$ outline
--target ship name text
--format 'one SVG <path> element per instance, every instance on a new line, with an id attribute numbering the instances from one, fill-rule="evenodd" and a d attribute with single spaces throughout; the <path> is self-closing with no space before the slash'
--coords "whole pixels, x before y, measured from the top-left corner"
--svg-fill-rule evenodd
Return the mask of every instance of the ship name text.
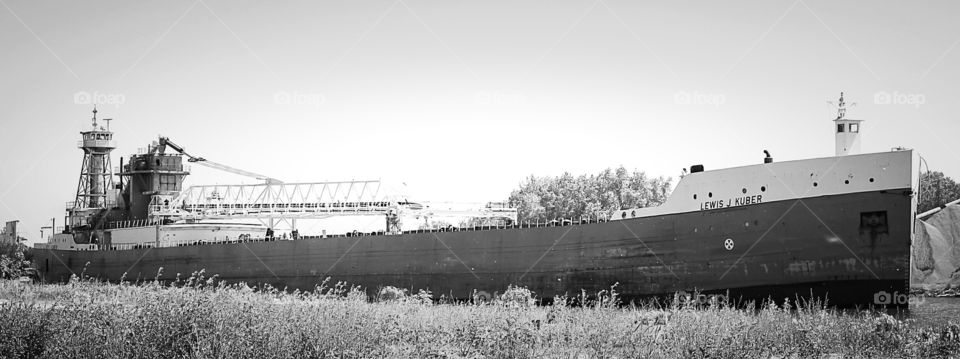
<path id="1" fill-rule="evenodd" d="M 745 196 L 732 198 L 725 200 L 721 200 L 702 202 L 700 205 L 700 210 L 710 210 L 734 207 L 757 204 L 762 203 L 762 195 L 754 195 L 752 196 Z"/>

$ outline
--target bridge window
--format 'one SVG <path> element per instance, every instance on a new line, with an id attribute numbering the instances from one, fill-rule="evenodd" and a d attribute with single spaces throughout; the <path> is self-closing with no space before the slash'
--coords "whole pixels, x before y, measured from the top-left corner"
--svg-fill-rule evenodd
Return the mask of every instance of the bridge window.
<path id="1" fill-rule="evenodd" d="M 160 175 L 160 191 L 177 191 L 176 175 Z"/>
<path id="2" fill-rule="evenodd" d="M 859 131 L 859 125 L 854 123 L 849 125 L 849 132 L 854 133 L 860 132 Z"/>
<path id="3" fill-rule="evenodd" d="M 843 133 L 845 129 L 845 125 L 843 124 L 838 124 L 837 127 L 837 132 L 839 133 Z"/>

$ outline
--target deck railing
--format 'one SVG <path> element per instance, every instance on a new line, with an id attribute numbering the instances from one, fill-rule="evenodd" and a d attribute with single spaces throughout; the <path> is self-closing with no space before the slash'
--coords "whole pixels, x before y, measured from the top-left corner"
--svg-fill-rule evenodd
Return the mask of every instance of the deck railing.
<path id="1" fill-rule="evenodd" d="M 108 223 L 107 228 L 114 229 L 134 228 L 145 227 L 152 227 L 161 223 L 154 220 L 144 219 L 142 220 L 133 220 L 112 222 Z"/>
<path id="2" fill-rule="evenodd" d="M 334 238 L 389 235 L 385 231 L 364 232 L 355 231 L 341 234 L 299 236 L 295 238 L 289 238 L 285 235 L 271 238 L 261 237 L 254 238 L 250 237 L 244 238 L 208 240 L 186 240 L 133 243 L 116 243 L 100 248 L 100 250 L 126 250 L 156 248 L 183 247 L 188 246 L 234 244 L 292 240 L 321 240 Z M 593 224 L 606 222 L 610 220 L 599 216 L 598 218 L 562 219 L 546 221 L 521 222 L 510 224 L 497 224 L 474 226 L 456 226 L 410 230 L 399 233 L 390 233 L 390 235 L 434 233 L 468 231 L 507 230 L 518 229 L 557 227 Z"/>

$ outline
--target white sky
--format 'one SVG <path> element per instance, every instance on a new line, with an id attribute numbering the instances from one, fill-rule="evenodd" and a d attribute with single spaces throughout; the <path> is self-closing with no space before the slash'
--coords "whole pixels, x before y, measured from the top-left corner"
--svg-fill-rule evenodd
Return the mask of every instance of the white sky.
<path id="1" fill-rule="evenodd" d="M 199 156 L 288 181 L 383 179 L 396 186 L 404 182 L 414 200 L 482 202 L 504 200 L 525 176 L 592 172 L 619 165 L 676 178 L 682 168 L 700 162 L 709 169 L 761 162 L 765 148 L 779 161 L 833 155 L 832 108 L 825 103 L 845 90 L 848 102 L 857 102 L 848 117 L 864 119 L 863 152 L 876 152 L 900 145 L 917 149 L 934 169 L 960 179 L 958 96 L 960 73 L 960 2 L 795 1 L 717 2 L 544 1 L 313 1 L 274 3 L 220 0 L 147 2 L 1 0 L 0 5 L 0 220 L 18 219 L 32 244 L 50 217 L 63 218 L 63 204 L 74 199 L 82 152 L 75 147 L 79 129 L 88 124 L 91 108 L 83 92 L 100 101 L 100 118 L 112 118 L 118 144 L 113 165 L 163 133 Z M 195 166 L 188 184 L 239 183 L 235 178 Z"/>

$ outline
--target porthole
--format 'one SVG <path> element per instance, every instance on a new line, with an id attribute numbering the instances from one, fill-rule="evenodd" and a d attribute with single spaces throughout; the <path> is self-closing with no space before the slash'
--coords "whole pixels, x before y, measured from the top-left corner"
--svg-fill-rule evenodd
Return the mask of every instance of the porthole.
<path id="1" fill-rule="evenodd" d="M 631 217 L 635 217 L 636 215 L 635 211 L 631 211 Z"/>
<path id="2" fill-rule="evenodd" d="M 818 186 L 818 182 L 813 182 L 813 186 L 816 187 Z"/>
<path id="3" fill-rule="evenodd" d="M 622 218 L 624 218 L 625 220 L 626 216 L 626 212 L 622 212 Z"/>
<path id="4" fill-rule="evenodd" d="M 697 194 L 694 194 L 693 196 L 693 200 L 694 198 L 696 201 L 697 197 Z"/>
<path id="5" fill-rule="evenodd" d="M 765 192 L 766 191 L 766 187 L 765 186 L 761 186 L 761 192 Z"/>
<path id="6" fill-rule="evenodd" d="M 742 188 L 742 193 L 745 194 L 747 193 L 747 189 L 746 188 Z"/>
<path id="7" fill-rule="evenodd" d="M 744 223 L 744 227 L 746 228 L 750 226 L 750 222 L 748 221 Z"/>
<path id="8" fill-rule="evenodd" d="M 873 183 L 871 182 L 874 182 L 874 178 L 870 178 L 869 181 L 869 182 Z"/>
<path id="9" fill-rule="evenodd" d="M 845 180 L 844 182 L 845 184 L 849 184 L 850 183 L 849 180 Z"/>
<path id="10" fill-rule="evenodd" d="M 708 197 L 712 198 L 712 192 L 709 192 L 708 195 Z"/>

